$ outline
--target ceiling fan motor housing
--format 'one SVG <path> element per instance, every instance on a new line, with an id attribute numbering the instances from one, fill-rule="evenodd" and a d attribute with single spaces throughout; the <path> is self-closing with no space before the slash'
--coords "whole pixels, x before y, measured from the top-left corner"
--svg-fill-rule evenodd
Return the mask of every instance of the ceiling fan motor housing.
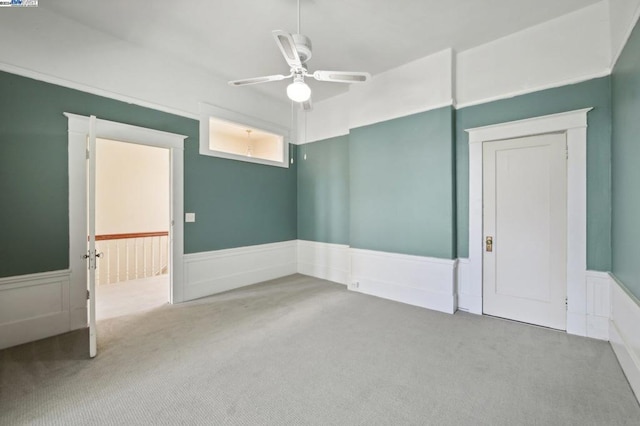
<path id="1" fill-rule="evenodd" d="M 300 34 L 292 34 L 300 60 L 303 63 L 307 62 L 312 56 L 312 47 L 311 40 L 307 36 Z"/>

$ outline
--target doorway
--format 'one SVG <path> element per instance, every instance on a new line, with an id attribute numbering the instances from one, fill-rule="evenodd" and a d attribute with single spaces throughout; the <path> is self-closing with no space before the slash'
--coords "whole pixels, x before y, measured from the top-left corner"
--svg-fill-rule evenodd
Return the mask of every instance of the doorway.
<path id="1" fill-rule="evenodd" d="M 483 143 L 483 220 L 485 244 L 483 263 L 483 313 L 499 317 L 562 330 L 566 330 L 566 249 L 567 245 L 566 224 L 567 220 L 566 173 L 566 137 L 563 132 Z"/>
<path id="2" fill-rule="evenodd" d="M 169 149 L 170 173 L 169 279 L 170 303 L 178 303 L 183 301 L 183 281 L 184 223 L 182 219 L 184 212 L 184 142 L 186 136 L 177 134 L 90 117 L 68 113 L 64 113 L 68 120 L 69 208 L 69 278 L 70 282 L 69 301 L 69 329 L 73 330 L 89 327 L 89 356 L 94 357 L 97 353 L 95 322 L 95 267 L 97 254 L 95 248 L 95 140 L 101 138 Z M 89 250 L 87 250 L 87 240 L 89 240 Z"/>
<path id="3" fill-rule="evenodd" d="M 97 138 L 96 143 L 96 194 L 95 198 L 96 242 L 96 252 L 100 253 L 100 257 L 96 262 L 96 319 L 100 320 L 134 314 L 159 307 L 169 302 L 169 264 L 170 192 L 169 149 Z"/>
<path id="4" fill-rule="evenodd" d="M 567 148 L 565 157 L 567 162 L 566 219 L 566 331 L 571 334 L 587 336 L 587 287 L 586 283 L 587 223 L 586 217 L 587 175 L 586 170 L 587 160 L 587 114 L 592 108 L 583 109 L 468 129 L 469 139 L 469 246 L 468 279 L 459 288 L 464 289 L 469 312 L 483 314 L 484 305 L 483 284 L 484 255 L 486 248 L 486 241 L 483 224 L 483 158 L 484 154 L 483 145 L 495 141 L 520 138 L 523 140 L 530 136 L 554 133 L 562 133 L 566 136 Z"/>

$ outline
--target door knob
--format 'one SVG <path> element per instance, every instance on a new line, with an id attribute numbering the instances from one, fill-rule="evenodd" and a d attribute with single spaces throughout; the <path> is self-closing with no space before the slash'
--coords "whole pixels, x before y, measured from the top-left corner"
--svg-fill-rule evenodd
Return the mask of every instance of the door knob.
<path id="1" fill-rule="evenodd" d="M 493 237 L 491 236 L 487 236 L 485 242 L 486 251 L 488 252 L 492 252 L 493 250 Z"/>

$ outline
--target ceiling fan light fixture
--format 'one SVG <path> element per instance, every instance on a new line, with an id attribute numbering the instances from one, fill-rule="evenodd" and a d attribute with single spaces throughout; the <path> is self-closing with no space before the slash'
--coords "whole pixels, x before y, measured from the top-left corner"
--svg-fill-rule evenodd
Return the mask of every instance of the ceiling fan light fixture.
<path id="1" fill-rule="evenodd" d="M 311 90 L 309 86 L 301 79 L 297 79 L 287 86 L 287 95 L 292 101 L 300 103 L 309 100 L 311 95 Z"/>

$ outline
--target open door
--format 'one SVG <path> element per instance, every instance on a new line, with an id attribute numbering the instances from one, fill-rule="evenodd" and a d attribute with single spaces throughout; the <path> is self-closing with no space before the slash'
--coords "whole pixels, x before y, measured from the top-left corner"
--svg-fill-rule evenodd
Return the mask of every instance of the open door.
<path id="1" fill-rule="evenodd" d="M 96 316 L 95 284 L 96 276 L 96 262 L 100 254 L 96 253 L 95 236 L 95 202 L 96 180 L 96 129 L 97 121 L 95 116 L 91 116 L 89 124 L 89 136 L 87 142 L 87 250 L 86 257 L 88 269 L 87 276 L 88 294 L 88 314 L 89 336 L 89 353 L 91 358 L 95 357 L 97 353 Z"/>

